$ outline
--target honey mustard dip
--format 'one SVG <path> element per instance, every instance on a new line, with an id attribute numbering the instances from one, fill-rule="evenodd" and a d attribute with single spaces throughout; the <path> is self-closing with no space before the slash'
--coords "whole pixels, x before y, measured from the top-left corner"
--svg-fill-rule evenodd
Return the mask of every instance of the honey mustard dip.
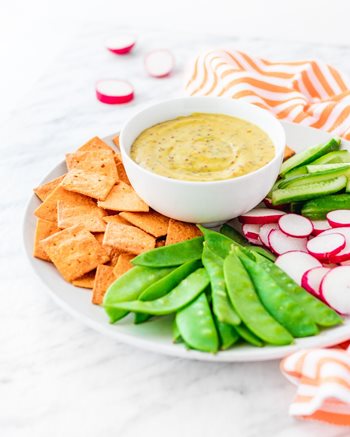
<path id="1" fill-rule="evenodd" d="M 262 167 L 272 160 L 275 154 L 275 149 L 271 140 L 265 132 L 257 126 L 244 120 L 223 114 L 199 113 L 194 113 L 188 116 L 183 116 L 157 124 L 143 131 L 136 139 L 132 145 L 130 154 L 132 159 L 142 167 L 160 175 L 175 179 L 191 181 L 215 181 L 233 178 L 247 174 Z"/>

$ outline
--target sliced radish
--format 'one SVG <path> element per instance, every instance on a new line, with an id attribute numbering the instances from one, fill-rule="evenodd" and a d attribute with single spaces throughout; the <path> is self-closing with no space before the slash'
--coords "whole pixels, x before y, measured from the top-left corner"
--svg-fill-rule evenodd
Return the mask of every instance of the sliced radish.
<path id="1" fill-rule="evenodd" d="M 302 278 L 305 272 L 313 268 L 318 267 L 322 267 L 322 264 L 315 258 L 309 254 L 301 251 L 291 251 L 279 256 L 275 261 L 276 265 L 284 271 L 296 282 L 301 285 Z"/>
<path id="2" fill-rule="evenodd" d="M 327 220 L 313 220 L 312 222 L 313 226 L 313 230 L 312 234 L 316 236 L 325 230 L 331 229 L 330 228 L 330 226 Z"/>
<path id="3" fill-rule="evenodd" d="M 285 211 L 287 210 L 289 205 L 287 204 L 277 205 L 277 206 L 272 204 L 272 200 L 269 198 L 267 197 L 263 199 L 263 202 L 267 208 L 275 209 L 278 210 Z"/>
<path id="4" fill-rule="evenodd" d="M 339 227 L 350 227 L 350 210 L 346 210 L 345 209 L 341 210 L 336 210 L 332 211 L 327 214 L 327 219 L 329 223 L 329 224 L 332 228 Z"/>
<path id="5" fill-rule="evenodd" d="M 311 221 L 307 218 L 297 214 L 292 213 L 286 214 L 280 217 L 278 223 L 279 227 L 283 233 L 291 237 L 304 238 L 310 235 L 313 230 L 313 226 Z"/>
<path id="6" fill-rule="evenodd" d="M 285 212 L 274 209 L 264 208 L 256 208 L 244 214 L 243 214 L 238 218 L 241 223 L 253 224 L 257 224 L 276 223 L 282 215 L 286 214 Z"/>
<path id="7" fill-rule="evenodd" d="M 244 224 L 242 227 L 242 231 L 245 237 L 248 238 L 255 239 L 259 239 L 259 237 L 260 225 L 254 224 Z"/>
<path id="8" fill-rule="evenodd" d="M 261 246 L 262 244 L 262 243 L 259 237 L 257 238 L 247 237 L 246 235 L 246 240 L 247 238 L 248 242 L 254 245 L 258 245 Z"/>
<path id="9" fill-rule="evenodd" d="M 326 274 L 321 283 L 320 291 L 322 296 L 326 303 L 338 312 L 342 314 L 350 314 L 350 266 L 340 266 L 333 269 Z"/>
<path id="10" fill-rule="evenodd" d="M 121 80 L 107 79 L 109 80 L 102 80 L 97 82 L 96 87 L 96 93 L 97 99 L 104 103 L 111 104 L 119 104 L 126 103 L 130 101 L 134 98 L 134 90 L 132 86 L 128 82 Z"/>
<path id="11" fill-rule="evenodd" d="M 322 233 L 307 242 L 307 249 L 309 253 L 315 257 L 320 260 L 327 261 L 334 256 L 344 249 L 346 244 L 346 240 L 344 236 L 340 233 L 326 234 Z"/>
<path id="12" fill-rule="evenodd" d="M 268 223 L 270 224 L 265 224 L 261 226 L 259 233 L 259 236 L 261 241 L 266 247 L 270 248 L 269 241 L 269 233 L 273 230 L 278 230 L 279 228 L 278 224 L 276 223 Z"/>
<path id="13" fill-rule="evenodd" d="M 150 75 L 154 77 L 161 78 L 169 75 L 172 70 L 174 66 L 174 58 L 172 54 L 168 50 L 164 49 L 159 49 L 161 50 L 156 50 L 149 53 L 145 56 L 145 67 L 147 71 Z"/>
<path id="14" fill-rule="evenodd" d="M 335 255 L 329 258 L 329 262 L 334 263 L 339 263 L 350 260 L 350 227 L 340 227 L 336 228 L 332 228 L 322 232 L 322 233 L 318 235 L 326 235 L 341 234 L 345 237 L 346 243 L 344 248 L 339 252 Z"/>
<path id="15" fill-rule="evenodd" d="M 281 255 L 287 252 L 294 251 L 300 251 L 307 252 L 307 238 L 297 238 L 288 236 L 280 230 L 271 230 L 268 236 L 269 246 L 277 255 Z"/>
<path id="16" fill-rule="evenodd" d="M 308 291 L 312 294 L 318 297 L 320 297 L 320 285 L 325 275 L 331 270 L 330 268 L 322 267 L 314 267 L 303 274 L 301 282 L 302 287 Z"/>
<path id="17" fill-rule="evenodd" d="M 135 36 L 131 35 L 117 35 L 119 36 L 114 36 L 109 38 L 106 42 L 106 45 L 107 49 L 114 53 L 119 55 L 129 53 L 132 49 L 134 46 L 136 42 L 136 40 Z"/>

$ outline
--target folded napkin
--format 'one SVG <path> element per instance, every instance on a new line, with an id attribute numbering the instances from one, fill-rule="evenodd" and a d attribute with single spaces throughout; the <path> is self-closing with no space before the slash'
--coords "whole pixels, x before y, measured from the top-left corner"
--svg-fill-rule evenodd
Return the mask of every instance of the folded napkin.
<path id="1" fill-rule="evenodd" d="M 278 118 L 325 130 L 350 140 L 350 83 L 344 75 L 332 66 L 318 61 L 272 62 L 237 51 L 217 50 L 200 55 L 194 62 L 186 88 L 189 95 L 214 96 L 221 96 L 244 100 L 257 105 L 274 113 Z M 322 421 L 339 425 L 350 426 L 350 348 L 343 350 L 344 345 L 338 345 L 337 349 L 322 349 L 296 352 L 282 361 L 281 370 L 288 379 L 298 386 L 296 397 L 290 407 L 290 414 L 293 416 Z"/>

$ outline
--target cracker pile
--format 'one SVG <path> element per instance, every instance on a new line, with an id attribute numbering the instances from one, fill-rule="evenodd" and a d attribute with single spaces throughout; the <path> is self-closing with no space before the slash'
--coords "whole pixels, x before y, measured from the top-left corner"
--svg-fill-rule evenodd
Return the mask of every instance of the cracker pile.
<path id="1" fill-rule="evenodd" d="M 132 267 L 131 261 L 136 255 L 153 248 L 182 241 L 200 235 L 200 231 L 195 225 L 170 219 L 152 210 L 134 191 L 126 174 L 120 155 L 99 138 L 94 137 L 75 152 L 66 155 L 67 173 L 34 189 L 35 194 L 42 202 L 35 212 L 37 219 L 33 253 L 34 257 L 53 263 L 64 279 L 77 287 L 92 289 L 92 303 L 101 305 L 108 286 Z M 119 142 L 117 137 L 113 140 L 118 147 Z"/>

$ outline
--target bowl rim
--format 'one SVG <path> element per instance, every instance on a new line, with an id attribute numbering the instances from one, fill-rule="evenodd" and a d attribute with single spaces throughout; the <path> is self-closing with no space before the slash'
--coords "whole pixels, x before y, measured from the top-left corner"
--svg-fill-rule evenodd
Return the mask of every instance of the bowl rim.
<path id="1" fill-rule="evenodd" d="M 270 112 L 256 105 L 242 101 L 238 99 L 232 99 L 227 97 L 207 96 L 197 96 L 193 97 L 190 96 L 186 97 L 180 97 L 163 100 L 157 102 L 149 105 L 134 113 L 121 127 L 119 139 L 119 145 L 123 160 L 124 163 L 126 159 L 129 164 L 141 171 L 161 181 L 171 182 L 180 185 L 185 185 L 190 186 L 194 185 L 198 186 L 219 185 L 227 185 L 235 183 L 235 181 L 242 181 L 265 171 L 268 167 L 272 166 L 278 161 L 282 162 L 283 155 L 285 147 L 286 139 L 285 131 L 279 119 L 278 119 Z M 279 152 L 274 144 L 275 154 L 272 160 L 271 160 L 263 166 L 249 173 L 232 178 L 220 180 L 208 181 L 196 181 L 184 180 L 167 177 L 151 171 L 143 167 L 133 160 L 125 149 L 123 140 L 125 133 L 125 131 L 134 118 L 148 112 L 156 107 L 173 102 L 184 100 L 192 100 L 202 101 L 205 99 L 210 99 L 217 102 L 225 99 L 234 102 L 244 107 L 252 108 L 258 112 L 262 112 L 269 117 L 275 122 L 283 137 L 284 145 Z M 230 115 L 223 112 L 218 112 L 219 114 Z M 240 119 L 250 121 L 243 118 Z M 206 113 L 206 111 L 201 112 Z"/>

